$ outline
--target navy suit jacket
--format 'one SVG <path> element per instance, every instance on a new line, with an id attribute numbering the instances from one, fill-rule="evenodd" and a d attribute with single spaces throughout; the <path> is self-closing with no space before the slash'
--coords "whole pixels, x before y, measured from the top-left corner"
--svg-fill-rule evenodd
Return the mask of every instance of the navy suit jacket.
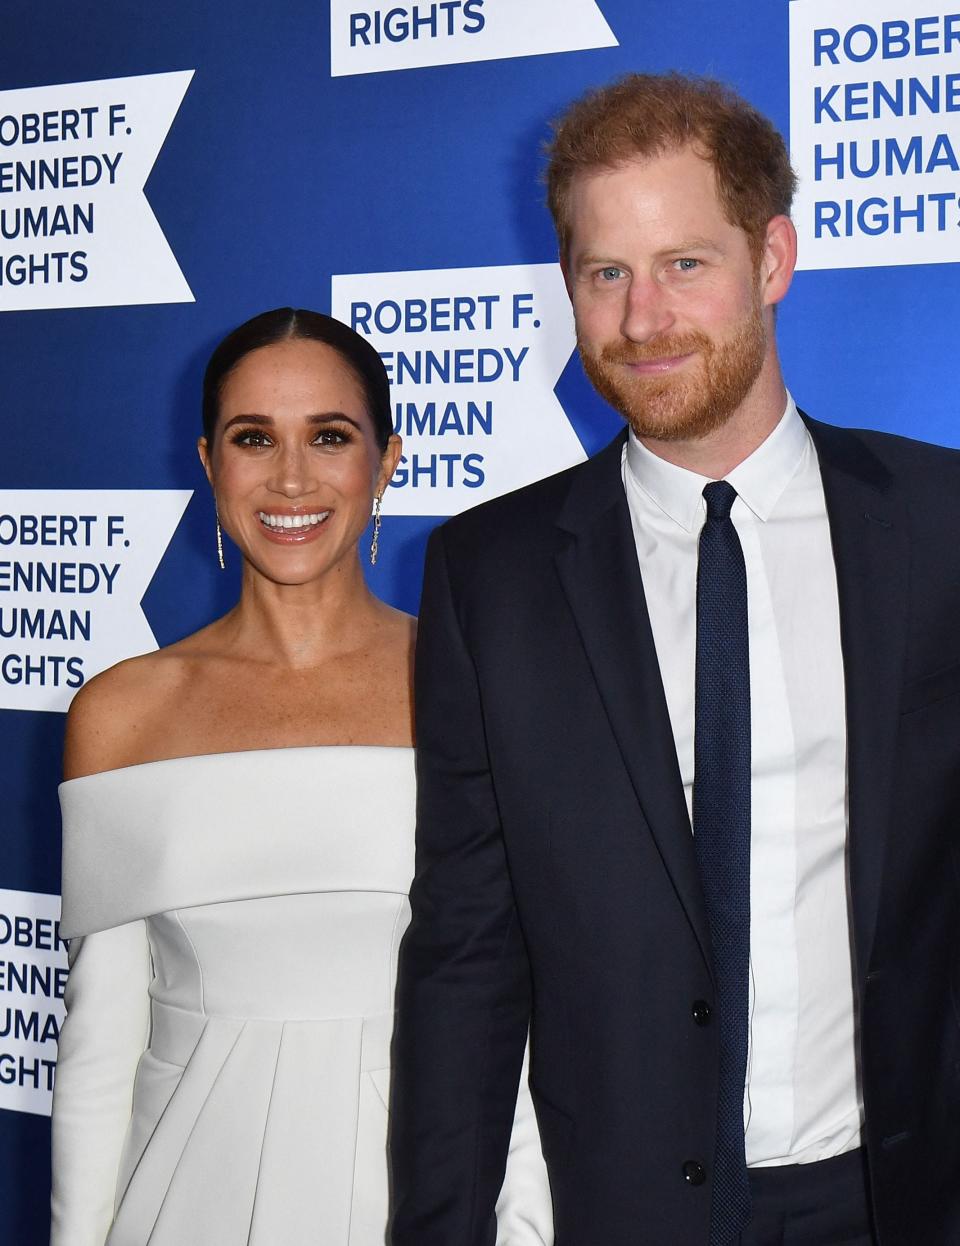
<path id="1" fill-rule="evenodd" d="M 391 1131 L 395 1205 L 393 1246 L 490 1246 L 527 1026 L 531 1023 L 531 1082 L 554 1199 L 558 1246 L 707 1246 L 718 1071 L 717 1026 L 702 1021 L 715 996 L 706 912 L 621 476 L 622 436 L 591 461 L 453 519 L 433 534 L 428 553 L 418 648 L 418 845 L 412 921 L 401 949 Z M 861 1067 L 872 1197 L 879 1246 L 958 1246 L 960 1226 L 960 453 L 884 434 L 847 430 L 807 420 L 820 460 L 837 571 L 848 729 L 849 869 Z M 695 1187 L 683 1175 L 688 1160 L 703 1165 L 708 1179 Z"/>

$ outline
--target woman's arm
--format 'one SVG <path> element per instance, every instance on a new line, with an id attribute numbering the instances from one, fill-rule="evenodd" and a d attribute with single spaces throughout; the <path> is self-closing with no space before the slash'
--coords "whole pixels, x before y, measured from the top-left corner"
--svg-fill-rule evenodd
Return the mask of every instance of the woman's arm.
<path id="1" fill-rule="evenodd" d="M 70 972 L 65 997 L 67 1016 L 61 1032 L 53 1102 L 52 1151 L 51 1246 L 104 1246 L 113 1218 L 120 1157 L 130 1120 L 134 1080 L 138 1062 L 148 1040 L 150 959 L 145 922 L 141 920 L 70 941 Z"/>
<path id="2" fill-rule="evenodd" d="M 70 939 L 70 971 L 65 994 L 67 1016 L 61 1031 L 53 1100 L 52 1149 L 51 1246 L 104 1246 L 114 1215 L 119 1167 L 130 1120 L 136 1067 L 149 1039 L 151 960 L 145 922 L 140 920 Z M 74 697 L 67 717 L 64 753 L 64 780 L 69 780 L 136 762 L 141 727 L 152 686 L 153 654 L 123 662 L 91 679 Z M 65 917 L 74 880 L 65 869 L 63 884 Z M 64 813 L 64 836 L 78 833 Z"/>

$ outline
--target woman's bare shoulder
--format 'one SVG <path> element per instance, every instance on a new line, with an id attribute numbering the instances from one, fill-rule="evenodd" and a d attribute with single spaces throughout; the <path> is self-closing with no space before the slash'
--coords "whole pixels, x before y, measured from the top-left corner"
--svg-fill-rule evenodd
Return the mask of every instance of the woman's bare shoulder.
<path id="1" fill-rule="evenodd" d="M 174 713 L 179 694 L 188 684 L 194 674 L 203 645 L 204 630 L 180 642 L 153 652 L 127 659 L 104 671 L 87 682 L 74 697 L 67 716 L 64 752 L 64 780 L 131 765 L 143 759 L 144 733 L 155 726 L 157 719 Z"/>

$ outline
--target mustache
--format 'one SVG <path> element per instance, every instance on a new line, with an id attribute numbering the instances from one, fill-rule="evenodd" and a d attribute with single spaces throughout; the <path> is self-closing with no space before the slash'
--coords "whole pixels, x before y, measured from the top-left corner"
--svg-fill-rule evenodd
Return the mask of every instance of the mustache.
<path id="1" fill-rule="evenodd" d="M 599 363 L 616 364 L 634 364 L 647 363 L 694 353 L 710 354 L 713 342 L 703 333 L 689 332 L 681 334 L 666 335 L 644 344 L 635 343 L 625 339 L 605 345 L 599 353 L 598 359 Z"/>

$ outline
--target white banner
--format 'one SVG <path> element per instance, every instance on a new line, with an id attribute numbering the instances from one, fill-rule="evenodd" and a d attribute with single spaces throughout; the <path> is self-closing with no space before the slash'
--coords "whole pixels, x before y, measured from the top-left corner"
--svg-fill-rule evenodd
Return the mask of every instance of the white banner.
<path id="1" fill-rule="evenodd" d="M 614 46 L 619 44 L 595 0 L 564 0 L 560 14 L 556 0 L 445 0 L 398 4 L 391 0 L 331 0 L 331 72 L 333 77 Z"/>
<path id="2" fill-rule="evenodd" d="M 960 4 L 953 0 L 877 0 L 792 0 L 790 6 L 791 152 L 801 182 L 794 213 L 800 239 L 799 268 L 812 269 L 960 262 Z"/>
<path id="3" fill-rule="evenodd" d="M 190 491 L 54 491 L 0 491 L 0 709 L 65 711 L 74 693 L 90 677 L 122 659 L 158 648 L 140 603 L 192 495 Z"/>
<path id="4" fill-rule="evenodd" d="M 403 439 L 403 457 L 384 503 L 389 514 L 448 516 L 584 460 L 585 453 L 553 390 L 575 346 L 575 326 L 558 264 L 541 264 L 333 276 L 332 313 L 369 338 L 386 363 L 394 399 L 395 427 Z"/>
<path id="5" fill-rule="evenodd" d="M 0 1109 L 50 1116 L 60 1027 L 65 1014 L 63 996 L 68 974 L 66 945 L 59 937 L 60 896 L 0 889 Z"/>
<path id="6" fill-rule="evenodd" d="M 145 184 L 194 73 L 185 71 L 0 92 L 0 311 L 189 302 L 194 298 L 143 191 Z"/>

